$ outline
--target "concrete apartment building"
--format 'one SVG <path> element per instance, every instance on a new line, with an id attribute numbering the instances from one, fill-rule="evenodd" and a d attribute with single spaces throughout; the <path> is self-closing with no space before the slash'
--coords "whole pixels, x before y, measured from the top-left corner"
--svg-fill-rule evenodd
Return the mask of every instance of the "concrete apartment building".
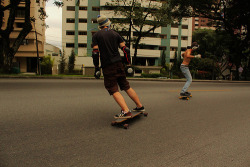
<path id="1" fill-rule="evenodd" d="M 98 25 L 96 19 L 98 14 L 103 14 L 110 18 L 120 18 L 120 16 L 116 16 L 113 11 L 106 7 L 106 3 L 112 0 L 65 0 L 62 12 L 62 45 L 68 57 L 73 49 L 77 55 L 76 64 L 80 65 L 84 64 L 84 66 L 93 66 L 91 57 L 92 53 L 91 42 L 92 44 L 92 36 L 98 29 Z M 180 25 L 170 25 L 167 27 L 163 27 L 157 28 L 154 32 L 143 38 L 140 43 L 143 44 L 139 47 L 137 56 L 141 66 L 159 66 L 160 64 L 162 52 L 165 51 L 166 57 L 166 63 L 170 63 L 174 58 L 176 51 L 180 57 L 181 52 L 185 51 L 187 46 L 191 45 L 192 37 L 192 18 L 186 18 L 188 19 L 183 19 Z M 131 57 L 134 53 L 134 48 L 131 43 Z M 132 32 L 132 37 L 137 35 L 135 32 Z M 143 3 L 148 3 L 147 1 L 143 1 Z M 160 4 L 160 2 L 156 2 Z"/>
<path id="2" fill-rule="evenodd" d="M 20 68 L 20 72 L 36 72 L 37 68 L 37 55 L 36 42 L 35 29 L 33 28 L 32 30 L 27 36 L 20 47 L 13 60 L 14 64 Z M 39 54 L 39 57 L 44 57 L 44 50 L 45 32 L 44 21 L 40 20 L 39 17 L 39 11 L 41 7 L 45 10 L 45 1 L 31 0 L 31 3 L 30 16 L 36 18 L 36 22 L 31 24 L 34 26 L 35 23 L 38 41 Z M 14 31 L 11 33 L 10 38 L 11 42 L 15 42 L 14 41 L 17 37 L 22 29 L 23 25 L 25 21 L 25 2 L 26 1 L 22 0 L 19 5 L 16 13 L 14 25 Z M 4 14 L 4 21 L 3 26 L 5 27 L 7 23 L 9 15 L 10 14 L 6 11 Z M 8 0 L 4 0 L 4 5 L 8 5 L 9 1 Z"/>

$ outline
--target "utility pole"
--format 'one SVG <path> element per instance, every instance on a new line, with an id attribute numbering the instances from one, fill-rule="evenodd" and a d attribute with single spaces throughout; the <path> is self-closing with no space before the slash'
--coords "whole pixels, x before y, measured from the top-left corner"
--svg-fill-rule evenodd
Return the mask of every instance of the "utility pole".
<path id="1" fill-rule="evenodd" d="M 35 25 L 35 19 L 34 22 L 34 26 L 36 39 L 36 43 L 37 57 L 37 75 L 41 75 L 40 66 L 39 53 L 38 46 L 37 33 Z"/>

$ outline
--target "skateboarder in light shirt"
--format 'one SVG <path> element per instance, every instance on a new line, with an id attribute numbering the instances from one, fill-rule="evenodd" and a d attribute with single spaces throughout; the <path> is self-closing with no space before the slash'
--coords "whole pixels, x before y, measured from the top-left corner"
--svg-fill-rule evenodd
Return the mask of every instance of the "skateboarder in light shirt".
<path id="1" fill-rule="evenodd" d="M 189 69 L 189 64 L 192 58 L 201 58 L 201 55 L 197 55 L 195 56 L 191 55 L 192 51 L 196 50 L 197 48 L 198 50 L 199 44 L 198 46 L 197 42 L 193 42 L 191 46 L 191 48 L 189 48 L 182 54 L 183 60 L 182 64 L 181 64 L 180 68 L 183 74 L 187 80 L 184 86 L 181 91 L 180 95 L 183 96 L 190 96 L 191 94 L 191 93 L 187 91 L 192 81 L 192 77 L 190 72 Z"/>
<path id="2" fill-rule="evenodd" d="M 95 77 L 98 79 L 100 76 L 99 57 L 101 61 L 101 67 L 103 72 L 104 78 L 104 83 L 105 87 L 109 93 L 111 95 L 121 108 L 121 113 L 115 116 L 115 118 L 128 118 L 132 116 L 131 110 L 128 107 L 123 97 L 119 91 L 118 86 L 119 84 L 120 89 L 125 91 L 131 99 L 135 102 L 136 106 L 132 111 L 143 111 L 145 110 L 139 99 L 139 98 L 135 91 L 130 87 L 129 83 L 126 78 L 126 74 L 124 65 L 123 64 L 123 60 L 127 65 L 131 65 L 130 51 L 128 47 L 126 47 L 125 43 L 122 37 L 116 32 L 110 29 L 110 25 L 111 23 L 109 19 L 104 15 L 98 15 L 97 21 L 99 24 L 99 28 L 100 30 L 93 35 L 92 42 L 93 51 L 92 54 L 93 61 L 95 68 Z M 124 53 L 124 60 L 120 55 L 118 50 L 119 46 Z"/>

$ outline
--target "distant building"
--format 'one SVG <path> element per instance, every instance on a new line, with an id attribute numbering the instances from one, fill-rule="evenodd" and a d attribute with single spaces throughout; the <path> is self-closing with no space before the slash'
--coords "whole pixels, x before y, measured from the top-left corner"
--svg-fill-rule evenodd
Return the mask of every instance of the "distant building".
<path id="1" fill-rule="evenodd" d="M 23 42 L 15 56 L 13 61 L 16 66 L 19 66 L 20 70 L 20 72 L 36 72 L 37 68 L 37 55 L 36 42 L 35 29 L 32 29 L 32 30 L 27 36 Z M 39 57 L 44 57 L 44 50 L 45 32 L 44 21 L 40 20 L 39 17 L 39 12 L 40 8 L 46 9 L 45 8 L 45 1 L 39 1 L 31 0 L 30 16 L 35 18 L 36 19 L 35 26 L 36 28 L 38 41 Z M 21 31 L 25 21 L 25 0 L 21 0 L 20 4 L 17 9 L 15 18 L 14 27 L 14 31 L 11 33 L 10 38 L 12 44 Z M 6 27 L 8 18 L 10 13 L 6 11 L 4 14 L 3 25 L 3 27 Z M 4 4 L 5 6 L 9 4 L 9 0 L 4 0 Z M 32 23 L 32 24 L 34 28 L 34 23 Z"/>
<path id="2" fill-rule="evenodd" d="M 44 55 L 46 56 L 50 56 L 52 61 L 53 61 L 52 74 L 55 75 L 53 74 L 58 74 L 58 67 L 59 69 L 58 65 L 61 57 L 60 52 L 61 49 L 51 44 L 47 43 L 45 43 L 44 48 Z"/>
<path id="3" fill-rule="evenodd" d="M 210 19 L 201 17 L 193 17 L 192 20 L 193 27 L 193 31 L 199 29 L 210 29 L 214 30 L 216 29 L 213 24 L 212 24 Z"/>
<path id="4" fill-rule="evenodd" d="M 47 56 L 51 56 L 51 58 L 56 60 L 60 58 L 60 48 L 57 47 L 51 44 L 47 43 L 45 43 L 44 48 L 44 55 Z M 56 64 L 58 64 L 57 62 Z"/>
<path id="5" fill-rule="evenodd" d="M 111 0 L 67 0 L 69 1 L 64 1 L 64 5 L 62 11 L 62 45 L 65 50 L 66 56 L 70 55 L 72 48 L 77 55 L 76 64 L 83 64 L 86 66 L 93 66 L 91 58 L 91 54 L 92 50 L 91 46 L 92 40 L 92 36 L 98 29 L 98 25 L 96 19 L 98 15 L 102 14 L 106 15 L 110 19 L 114 18 L 118 18 L 119 16 L 114 15 L 114 11 L 110 10 L 106 5 L 107 2 L 111 2 Z M 176 51 L 180 57 L 181 52 L 185 51 L 187 46 L 191 45 L 192 39 L 192 18 L 187 18 L 182 21 L 180 25 L 170 25 L 167 27 L 162 27 L 158 28 L 153 32 L 146 37 L 141 40 L 137 55 L 139 63 L 143 66 L 158 66 L 161 60 L 161 56 L 164 50 L 166 57 L 166 63 L 171 62 L 175 56 Z M 133 56 L 134 51 L 134 47 L 131 43 L 131 55 Z M 136 32 L 132 32 L 132 37 L 136 36 Z M 162 3 L 160 2 L 154 2 L 157 3 Z M 143 3 L 147 3 L 146 1 Z"/>

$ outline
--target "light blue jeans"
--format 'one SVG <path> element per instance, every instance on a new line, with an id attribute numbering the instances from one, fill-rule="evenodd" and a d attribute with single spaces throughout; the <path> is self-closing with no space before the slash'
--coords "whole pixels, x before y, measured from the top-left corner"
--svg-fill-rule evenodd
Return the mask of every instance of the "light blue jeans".
<path id="1" fill-rule="evenodd" d="M 190 71 L 189 72 L 189 67 L 185 65 L 181 65 L 180 68 L 183 74 L 187 80 L 184 86 L 181 91 L 181 93 L 183 93 L 187 92 L 188 89 L 192 81 L 192 77 Z"/>

